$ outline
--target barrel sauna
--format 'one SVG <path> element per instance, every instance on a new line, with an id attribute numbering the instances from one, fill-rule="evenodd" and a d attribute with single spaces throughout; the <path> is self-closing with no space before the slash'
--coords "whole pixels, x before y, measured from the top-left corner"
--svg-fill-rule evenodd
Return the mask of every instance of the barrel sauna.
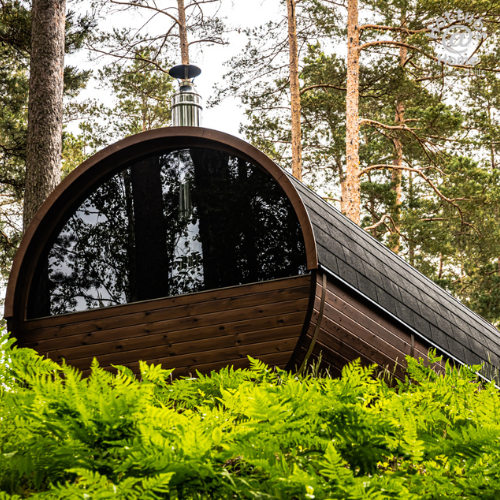
<path id="1" fill-rule="evenodd" d="M 500 365 L 500 333 L 430 281 L 248 143 L 223 133 L 198 127 L 170 127 L 137 134 L 104 149 L 73 171 L 46 200 L 29 226 L 16 256 L 7 289 L 5 319 L 19 346 L 30 347 L 58 362 L 63 360 L 87 373 L 94 357 L 107 370 L 118 364 L 139 371 L 139 359 L 174 369 L 177 376 L 208 372 L 230 365 L 239 368 L 248 366 L 248 355 L 271 365 L 296 371 L 320 356 L 332 375 L 338 375 L 345 364 L 359 358 L 365 364 L 376 363 L 403 378 L 407 355 L 426 358 L 429 346 L 456 363 L 473 363 L 484 360 Z"/>

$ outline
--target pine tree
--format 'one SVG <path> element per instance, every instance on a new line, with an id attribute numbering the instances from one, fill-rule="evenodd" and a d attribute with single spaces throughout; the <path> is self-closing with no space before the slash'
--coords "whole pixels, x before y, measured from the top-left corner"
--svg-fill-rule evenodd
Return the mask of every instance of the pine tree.
<path id="1" fill-rule="evenodd" d="M 23 213 L 22 201 L 24 197 L 27 133 L 29 72 L 31 45 L 31 14 L 29 2 L 13 0 L 0 2 L 0 187 L 2 197 L 0 207 L 0 274 L 4 277 L 8 276 L 10 266 L 20 240 L 23 228 Z M 70 10 L 66 17 L 65 51 L 69 53 L 79 50 L 85 38 L 94 27 L 93 19 L 89 16 L 78 16 Z M 64 91 L 70 108 L 72 100 L 84 86 L 90 74 L 67 65 L 64 69 Z"/>
<path id="2" fill-rule="evenodd" d="M 34 0 L 32 10 L 32 27 L 30 61 L 30 87 L 29 94 L 25 192 L 23 218 L 23 225 L 26 230 L 37 210 L 59 182 L 61 173 L 64 71 L 66 0 Z"/>
<path id="3" fill-rule="evenodd" d="M 104 147 L 133 134 L 170 125 L 171 117 L 170 103 L 174 90 L 171 77 L 156 66 L 146 62 L 150 56 L 150 50 L 146 48 L 137 48 L 137 59 L 125 65 L 118 61 L 114 61 L 99 71 L 98 77 L 101 88 L 111 92 L 115 103 L 113 107 L 102 104 L 94 104 L 79 125 L 80 132 L 76 134 L 67 134 L 64 155 L 64 171 L 69 172 L 93 154 Z M 168 63 L 163 60 L 158 60 L 161 67 L 169 67 Z"/>
<path id="4" fill-rule="evenodd" d="M 291 106 L 291 138 L 292 160 L 292 173 L 297 179 L 302 180 L 302 166 L 301 128 L 300 97 L 299 68 L 299 60 L 297 37 L 296 0 L 287 0 L 287 19 L 288 29 L 289 65 L 290 94 Z"/>
<path id="5" fill-rule="evenodd" d="M 110 31 L 100 30 L 90 41 L 88 46 L 98 58 L 104 54 L 124 60 L 136 60 L 139 56 L 145 62 L 167 73 L 170 68 L 162 66 L 162 62 L 169 61 L 180 55 L 182 64 L 190 64 L 190 49 L 195 48 L 201 44 L 205 47 L 214 44 L 225 44 L 223 36 L 225 29 L 224 24 L 217 14 L 217 8 L 221 0 L 196 0 L 186 5 L 184 0 L 170 0 L 160 6 L 153 0 L 135 0 L 131 1 L 103 0 L 92 0 L 93 7 L 100 11 L 100 15 L 104 18 L 117 12 L 137 13 L 145 19 L 137 29 L 137 16 L 131 17 L 131 27 L 127 26 Z M 161 29 L 155 27 L 153 21 L 158 16 L 166 22 Z M 138 56 L 137 47 L 149 47 L 148 53 Z"/>
<path id="6" fill-rule="evenodd" d="M 353 49 L 346 65 L 334 51 L 327 55 L 326 48 L 345 42 L 347 13 L 341 15 L 331 2 L 317 0 L 301 6 L 315 23 L 314 35 L 302 39 L 309 49 L 301 61 L 301 111 L 303 119 L 303 168 L 309 182 L 321 188 L 325 198 L 336 203 L 342 197 L 341 210 L 347 214 L 346 199 L 349 158 L 358 155 L 361 196 L 351 209 L 359 212 L 362 226 L 425 273 L 493 321 L 498 321 L 498 299 L 486 300 L 497 292 L 498 255 L 490 252 L 492 238 L 496 237 L 498 225 L 486 214 L 494 213 L 500 203 L 495 186 L 496 158 L 496 104 L 490 97 L 488 103 L 475 105 L 467 90 L 474 77 L 478 87 L 486 90 L 496 79 L 498 65 L 496 20 L 500 5 L 474 4 L 464 17 L 470 25 L 479 26 L 482 15 L 484 28 L 476 55 L 480 62 L 474 69 L 458 62 L 444 65 L 440 60 L 439 42 L 431 37 L 433 22 L 450 9 L 445 26 L 455 26 L 461 14 L 454 5 L 379 1 L 368 2 L 375 17 L 360 22 L 359 59 Z M 282 102 L 278 98 L 286 80 L 276 78 L 271 81 L 251 80 L 257 91 L 244 91 L 242 97 L 252 121 L 245 130 L 252 142 L 283 162 L 283 144 L 291 131 L 285 113 L 277 111 Z M 233 75 L 244 77 L 255 53 L 263 54 L 252 41 L 247 50 L 247 57 L 232 61 L 236 68 Z M 358 79 L 357 119 L 349 120 L 345 110 L 356 109 L 356 98 L 347 104 L 356 74 Z M 346 149 L 358 136 L 359 145 L 350 156 Z M 482 159 L 487 156 L 494 167 L 490 168 Z M 348 64 L 353 70 L 348 86 Z M 351 33 L 354 45 L 356 33 L 354 28 Z"/>

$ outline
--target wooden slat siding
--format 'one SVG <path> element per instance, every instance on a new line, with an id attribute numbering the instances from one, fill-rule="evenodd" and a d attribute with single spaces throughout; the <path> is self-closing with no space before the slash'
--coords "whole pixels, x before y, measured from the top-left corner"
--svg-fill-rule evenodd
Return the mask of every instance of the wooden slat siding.
<path id="1" fill-rule="evenodd" d="M 370 364 L 372 363 L 361 354 L 353 357 L 354 352 L 347 347 L 347 353 L 345 348 L 338 349 L 329 342 L 325 343 L 324 338 L 325 332 L 320 330 L 317 337 L 311 356 L 307 362 L 308 368 L 313 361 L 318 359 L 321 353 L 322 366 L 325 362 L 336 370 L 337 375 L 340 375 L 342 368 L 354 359 L 361 358 L 365 361 L 365 364 Z M 319 302 L 320 298 L 316 297 L 315 307 L 311 321 L 305 337 L 302 342 L 299 352 L 294 353 L 293 363 L 290 369 L 296 371 L 301 365 L 312 340 L 317 323 L 316 322 L 319 312 Z M 340 347 L 344 344 L 340 341 Z"/>
<path id="2" fill-rule="evenodd" d="M 335 353 L 340 354 L 350 362 L 356 359 L 360 359 L 362 366 L 369 366 L 374 364 L 389 369 L 392 373 L 394 370 L 397 377 L 404 378 L 405 368 L 401 363 L 384 356 L 384 354 L 367 345 L 363 346 L 359 345 L 355 346 L 352 341 L 348 342 L 345 340 L 333 335 L 330 326 L 326 321 L 326 328 L 321 330 L 317 343 L 316 350 L 321 346 L 329 348 Z"/>
<path id="3" fill-rule="evenodd" d="M 327 349 L 332 351 L 328 356 L 323 348 L 323 356 L 333 357 L 338 356 L 345 362 L 360 357 L 364 363 L 374 363 L 386 367 L 392 372 L 396 365 L 395 375 L 399 378 L 403 378 L 406 366 L 405 356 L 411 353 L 410 335 L 394 325 L 362 303 L 334 284 L 331 280 L 327 280 L 327 292 L 324 316 L 321 331 L 313 352 L 318 356 L 321 345 Z M 415 339 L 415 357 L 422 357 L 428 364 L 427 347 L 419 340 Z M 318 277 L 317 295 L 311 321 L 316 322 L 319 313 L 320 277 Z M 303 342 L 306 347 L 310 341 L 313 329 L 309 329 L 307 337 L 309 342 Z M 433 367 L 438 370 L 443 368 L 444 362 Z"/>
<path id="4" fill-rule="evenodd" d="M 109 328 L 96 328 L 92 333 L 96 340 L 87 347 L 92 348 L 100 342 L 138 337 L 145 337 L 151 334 L 183 331 L 185 336 L 189 336 L 190 329 L 209 327 L 212 332 L 216 327 L 217 331 L 225 329 L 226 325 L 237 322 L 243 318 L 250 322 L 265 318 L 275 318 L 279 325 L 285 326 L 287 321 L 291 321 L 295 324 L 303 322 L 308 302 L 308 297 L 297 300 L 271 303 L 271 304 L 226 311 L 218 309 L 216 301 L 212 305 L 212 312 L 201 315 L 191 316 L 169 320 L 147 323 L 135 324 L 117 329 L 120 333 L 116 333 L 113 323 L 110 323 Z M 57 350 L 61 339 L 67 340 L 72 339 L 76 342 L 67 347 L 79 347 L 85 350 L 86 346 L 77 343 L 81 335 L 72 336 L 54 337 L 44 343 L 44 352 Z M 123 325 L 124 317 L 118 316 L 116 320 L 117 326 Z M 296 313 L 302 314 L 302 320 L 297 320 Z M 163 315 L 168 315 L 168 309 L 163 311 Z M 37 345 L 36 350 L 43 352 Z M 63 329 L 62 334 L 67 333 Z M 25 346 L 20 342 L 20 346 Z"/>
<path id="5" fill-rule="evenodd" d="M 195 339 L 190 338 L 189 331 L 167 333 L 159 335 L 140 337 L 111 342 L 104 342 L 90 346 L 56 350 L 47 352 L 52 359 L 60 360 L 64 358 L 69 363 L 82 358 L 97 357 L 102 362 L 109 356 L 119 354 L 124 359 L 128 356 L 124 353 L 130 352 L 131 357 L 137 358 L 137 350 L 145 356 L 149 353 L 156 356 L 154 349 L 162 352 L 164 356 L 174 356 L 211 350 L 263 342 L 270 340 L 297 338 L 297 329 L 302 327 L 301 323 L 271 329 L 253 330 L 242 333 L 229 333 L 225 330 L 218 330 L 212 331 L 208 328 L 204 333 L 203 338 Z"/>
<path id="6" fill-rule="evenodd" d="M 309 368 L 313 362 L 317 361 L 321 352 L 322 364 L 326 362 L 327 366 L 336 371 L 337 376 L 340 376 L 343 367 L 352 361 L 349 357 L 345 357 L 345 353 L 338 352 L 329 345 L 325 345 L 320 341 L 316 341 L 314 349 L 307 363 L 307 367 Z M 297 358 L 301 361 L 297 365 L 299 367 L 306 352 L 307 345 L 301 349 L 301 353 Z"/>
<path id="7" fill-rule="evenodd" d="M 173 374 L 174 378 L 191 375 L 196 377 L 196 370 L 204 374 L 208 374 L 214 370 L 219 370 L 227 366 L 233 366 L 234 369 L 249 368 L 249 363 L 247 358 L 237 357 L 239 358 L 230 359 L 222 361 L 196 365 L 197 366 L 175 368 Z M 284 352 L 260 355 L 257 358 L 272 367 L 276 366 L 283 369 L 286 365 L 293 351 L 282 351 Z M 127 365 L 136 375 L 140 372 L 138 361 Z M 90 375 L 90 369 L 82 370 L 82 374 L 85 378 Z M 114 368 L 109 365 L 101 367 L 112 372 L 117 372 Z M 164 365 L 163 368 L 167 369 Z"/>
<path id="8" fill-rule="evenodd" d="M 402 359 L 411 353 L 411 344 L 398 335 L 358 309 L 352 304 L 330 290 L 328 290 L 326 300 L 329 313 L 328 316 L 333 317 L 337 316 L 339 321 L 345 328 L 364 339 L 369 343 L 384 349 L 389 345 L 390 352 L 397 351 L 395 355 Z"/>
<path id="9" fill-rule="evenodd" d="M 321 349 L 321 364 L 320 371 L 329 370 L 330 375 L 332 378 L 341 376 L 341 368 L 345 365 L 340 363 L 338 357 L 327 358 L 332 355 L 330 349 Z M 293 366 L 289 368 L 291 372 L 296 372 L 300 366 L 306 353 L 306 348 L 302 347 L 297 354 L 296 352 L 294 358 L 295 362 Z M 306 367 L 307 372 L 309 372 L 311 365 L 319 360 L 319 350 L 317 355 L 314 351 L 310 357 Z M 337 364 L 340 366 L 335 366 Z"/>
<path id="10" fill-rule="evenodd" d="M 304 359 L 307 355 L 307 347 L 305 347 L 306 351 L 306 355 L 303 355 L 302 351 L 305 345 L 309 346 L 311 338 L 314 334 L 314 327 L 312 324 L 314 310 L 318 311 L 320 307 L 320 299 L 322 287 L 322 279 L 317 270 L 316 270 L 311 273 L 311 280 L 309 296 L 309 302 L 306 313 L 304 324 L 293 354 L 290 359 L 286 369 L 290 371 L 295 371 L 301 366 Z"/>
<path id="11" fill-rule="evenodd" d="M 338 312 L 342 311 L 347 317 L 353 320 L 375 334 L 379 338 L 397 349 L 401 354 L 403 358 L 399 358 L 403 365 L 406 366 L 405 356 L 411 354 L 411 338 L 409 334 L 393 324 L 389 321 L 376 313 L 363 303 L 353 298 L 346 292 L 329 281 L 328 287 L 327 302 L 336 306 Z M 428 352 L 429 346 L 416 337 L 414 340 L 414 357 L 423 359 L 427 364 L 429 363 Z M 445 361 L 443 361 L 434 368 L 440 368 L 444 369 Z M 393 360 L 396 358 L 390 356 Z"/>
<path id="12" fill-rule="evenodd" d="M 340 355 L 332 356 L 332 351 L 324 346 L 322 346 L 321 349 L 318 349 L 318 354 L 313 352 L 308 362 L 308 369 L 313 363 L 317 363 L 319 360 L 319 353 L 321 353 L 321 365 L 320 370 L 328 369 L 331 377 L 340 377 L 342 369 L 348 361 L 342 362 Z M 307 350 L 303 349 L 302 358 L 305 354 Z"/>
<path id="13" fill-rule="evenodd" d="M 253 286 L 253 293 L 238 295 L 235 289 L 235 297 L 223 297 L 219 299 L 210 297 L 206 301 L 203 294 L 198 293 L 183 297 L 175 297 L 171 299 L 163 299 L 161 309 L 156 304 L 153 309 L 148 309 L 149 303 L 144 304 L 144 309 L 139 312 L 130 312 L 130 307 L 138 304 L 129 304 L 112 308 L 115 316 L 107 316 L 103 318 L 88 319 L 85 313 L 73 313 L 82 320 L 75 322 L 73 316 L 70 323 L 53 326 L 49 320 L 57 320 L 61 317 L 47 318 L 45 327 L 41 326 L 36 329 L 27 328 L 31 322 L 20 325 L 21 332 L 18 339 L 32 342 L 57 337 L 62 337 L 135 325 L 149 324 L 164 320 L 195 318 L 217 310 L 228 311 L 253 307 L 258 312 L 260 305 L 287 301 L 294 302 L 309 295 L 310 283 L 310 276 L 304 276 L 301 286 L 286 287 L 282 280 L 279 287 L 261 292 L 257 292 Z M 177 304 L 180 298 L 185 298 L 182 304 Z M 239 318 L 255 317 L 246 315 Z M 247 285 L 242 285 L 243 289 Z"/>
<path id="14" fill-rule="evenodd" d="M 100 337 L 100 332 L 110 332 L 111 338 L 127 338 L 131 336 L 146 335 L 168 331 L 191 329 L 197 327 L 219 325 L 223 326 L 227 323 L 238 321 L 243 319 L 248 320 L 271 316 L 292 314 L 302 310 L 307 299 L 302 299 L 274 302 L 266 305 L 226 310 L 217 307 L 218 303 L 212 303 L 212 312 L 193 315 L 191 309 L 186 312 L 186 316 L 179 316 L 177 311 L 172 311 L 173 318 L 161 320 L 147 316 L 138 323 L 134 314 L 129 317 L 117 316 L 114 322 L 108 317 L 105 324 L 85 324 L 80 328 L 76 325 L 68 325 L 67 330 L 62 328 L 48 337 L 45 333 L 31 332 L 23 337 L 24 341 L 35 342 L 42 346 L 42 342 L 57 339 L 64 342 L 68 341 L 73 346 L 83 344 L 73 343 L 71 338 L 81 338 L 87 335 L 88 339 L 87 343 L 91 342 L 92 335 Z M 168 316 L 168 309 L 164 309 L 161 316 Z M 219 316 L 224 311 L 224 317 Z"/>
<path id="15" fill-rule="evenodd" d="M 141 312 L 150 312 L 168 307 L 207 302 L 223 299 L 231 299 L 268 291 L 272 292 L 310 285 L 311 275 L 306 275 L 292 277 L 229 287 L 214 290 L 198 292 L 171 297 L 95 309 L 24 321 L 22 325 L 23 331 L 37 330 L 60 325 L 64 327 L 70 324 L 96 320 L 106 318 L 114 318 L 119 315 Z"/>
<path id="16" fill-rule="evenodd" d="M 100 356 L 97 358 L 102 366 L 119 365 L 129 365 L 141 360 L 156 364 L 161 364 L 164 369 L 185 367 L 190 368 L 196 368 L 200 365 L 219 362 L 223 363 L 230 359 L 236 359 L 241 358 L 245 359 L 249 356 L 260 358 L 260 355 L 292 351 L 297 341 L 298 336 L 287 339 L 282 339 L 254 344 L 197 352 L 181 355 L 169 355 L 164 348 L 160 347 L 146 349 L 139 351 L 130 351 L 123 353 L 115 353 L 108 355 Z M 68 363 L 80 369 L 87 369 L 90 365 L 93 358 L 83 358 L 72 360 Z"/>
<path id="17" fill-rule="evenodd" d="M 87 315 L 83 315 L 83 321 L 25 331 L 20 343 L 34 348 L 43 354 L 57 361 L 64 359 L 71 365 L 84 370 L 88 369 L 95 356 L 104 368 L 113 365 L 138 365 L 139 360 L 163 364 L 165 368 L 185 368 L 192 371 L 202 365 L 213 366 L 223 366 L 231 359 L 242 359 L 246 362 L 247 355 L 254 356 L 288 353 L 283 368 L 290 357 L 302 330 L 309 302 L 312 282 L 310 275 L 225 289 L 145 302 L 141 303 L 144 313 L 135 311 L 138 304 L 131 304 L 133 312 L 126 306 L 107 308 L 106 315 L 112 309 L 117 316 L 107 316 L 89 320 Z M 159 303 L 163 304 L 163 309 L 158 308 Z M 70 317 L 81 316 L 79 312 Z M 93 313 L 104 311 L 89 311 Z"/>
<path id="18" fill-rule="evenodd" d="M 146 336 L 151 341 L 157 342 L 165 339 L 170 343 L 216 337 L 225 334 L 240 334 L 254 331 L 267 330 L 285 325 L 298 325 L 303 323 L 304 317 L 304 311 L 300 311 L 292 313 L 278 314 L 256 318 L 249 318 L 220 325 L 220 317 L 214 316 L 207 318 L 207 314 L 197 322 L 195 317 L 188 321 L 181 319 L 163 321 L 152 324 L 135 325 L 128 327 L 105 330 L 106 342 L 117 344 L 121 342 L 133 343 L 135 338 L 141 343 Z M 61 337 L 57 339 L 57 350 L 71 349 L 76 347 L 99 344 L 99 350 L 103 347 L 102 330 L 89 333 L 80 334 L 73 336 Z M 53 338 L 44 340 L 27 343 L 25 346 L 45 352 L 53 348 L 55 340 Z M 209 324 L 212 319 L 215 324 Z"/>
<path id="19" fill-rule="evenodd" d="M 323 320 L 322 330 L 334 336 L 338 339 L 377 364 L 385 366 L 388 362 L 393 366 L 396 362 L 401 365 L 405 365 L 405 354 L 394 347 L 390 344 L 371 332 L 361 324 L 356 322 L 338 310 L 332 307 L 327 303 L 325 306 L 325 316 Z M 336 321 L 330 319 L 335 317 Z"/>

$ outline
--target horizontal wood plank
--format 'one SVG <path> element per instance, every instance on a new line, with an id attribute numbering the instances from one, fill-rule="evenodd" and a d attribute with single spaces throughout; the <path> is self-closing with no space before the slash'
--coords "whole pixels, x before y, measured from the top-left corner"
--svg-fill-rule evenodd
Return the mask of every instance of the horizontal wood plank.
<path id="1" fill-rule="evenodd" d="M 227 366 L 231 366 L 235 369 L 240 369 L 249 368 L 249 362 L 247 358 L 237 357 L 239 358 L 230 359 L 223 361 L 201 364 L 191 367 L 184 367 L 174 368 L 173 377 L 176 378 L 184 376 L 196 376 L 196 370 L 204 374 L 208 374 L 212 371 L 217 371 Z M 260 355 L 257 357 L 271 368 L 275 366 L 284 369 L 293 351 L 285 351 L 283 352 Z M 135 362 L 127 365 L 134 373 L 139 374 L 139 364 Z M 113 372 L 117 372 L 114 368 L 108 365 L 102 367 L 105 369 Z M 90 370 L 88 369 L 82 371 L 83 376 L 86 377 L 90 375 Z"/>
<path id="2" fill-rule="evenodd" d="M 365 363 L 375 363 L 390 370 L 395 369 L 395 373 L 398 378 L 403 378 L 406 368 L 406 361 L 405 356 L 411 354 L 411 338 L 410 334 L 390 322 L 376 311 L 334 284 L 331 279 L 327 279 L 327 289 L 322 327 L 313 351 L 315 355 L 319 355 L 320 349 L 324 349 L 323 356 L 329 358 L 339 358 L 341 365 L 359 357 Z M 322 276 L 317 276 L 315 304 L 310 322 L 315 323 L 318 319 L 321 300 Z M 426 364 L 430 363 L 427 353 L 428 347 L 418 339 L 414 339 L 414 357 L 423 359 Z M 312 338 L 313 332 L 310 328 L 302 342 L 303 347 L 307 349 Z M 437 370 L 442 370 L 442 363 L 432 366 Z M 339 363 L 334 364 L 340 368 Z"/>
<path id="3" fill-rule="evenodd" d="M 173 306 L 190 305 L 197 303 L 229 299 L 270 291 L 277 291 L 297 287 L 310 287 L 311 275 L 303 275 L 243 285 L 239 285 L 208 291 L 204 291 L 176 296 L 96 309 L 24 321 L 20 326 L 23 331 L 37 330 L 48 327 L 60 325 L 61 326 L 106 318 L 113 318 L 120 315 L 159 310 Z"/>
<path id="4" fill-rule="evenodd" d="M 243 345 L 229 348 L 212 350 L 175 356 L 175 355 L 170 356 L 163 348 L 154 348 L 141 350 L 139 357 L 137 351 L 131 351 L 123 353 L 115 353 L 98 357 L 99 361 L 102 366 L 114 364 L 126 365 L 141 360 L 150 362 L 156 364 L 161 364 L 165 369 L 185 367 L 192 368 L 206 364 L 213 363 L 223 363 L 230 359 L 245 358 L 248 356 L 257 357 L 260 359 L 261 355 L 284 352 L 292 352 L 298 338 L 292 338 L 247 345 Z M 71 365 L 81 369 L 87 369 L 92 362 L 92 358 L 82 358 L 80 359 L 72 360 Z"/>
<path id="5" fill-rule="evenodd" d="M 171 305 L 162 309 L 149 310 L 128 314 L 119 314 L 118 316 L 64 325 L 49 326 L 35 330 L 22 331 L 18 339 L 20 343 L 38 341 L 50 338 L 58 338 L 80 334 L 138 325 L 144 325 L 177 319 L 185 325 L 195 326 L 200 317 L 224 312 L 224 317 L 219 316 L 220 322 L 232 321 L 246 317 L 256 317 L 266 315 L 266 312 L 273 310 L 273 304 L 277 313 L 293 312 L 307 307 L 309 286 L 300 286 L 302 287 L 287 288 L 231 298 L 226 298 L 215 301 L 209 300 L 194 304 Z M 285 303 L 290 304 L 288 310 L 280 309 L 280 305 Z M 143 333 L 151 333 L 149 330 Z M 293 306 L 299 304 L 297 308 Z"/>
<path id="6" fill-rule="evenodd" d="M 238 321 L 220 323 L 220 317 L 203 318 L 198 320 L 184 321 L 176 320 L 145 324 L 122 328 L 118 328 L 58 338 L 58 337 L 29 343 L 25 346 L 44 352 L 77 348 L 81 346 L 95 346 L 95 355 L 107 351 L 105 345 L 114 344 L 118 350 L 124 348 L 123 342 L 131 343 L 144 341 L 149 342 L 172 343 L 216 337 L 222 335 L 238 334 L 281 327 L 287 325 L 302 325 L 304 320 L 305 312 L 301 311 L 253 318 L 248 318 Z M 215 324 L 209 324 L 212 318 Z"/>
<path id="7" fill-rule="evenodd" d="M 145 303 L 109 308 L 105 311 L 89 311 L 91 320 L 88 314 L 74 314 L 68 324 L 59 324 L 62 317 L 48 318 L 56 320 L 57 325 L 39 319 L 40 328 L 26 330 L 17 343 L 34 348 L 58 362 L 63 360 L 82 370 L 88 370 L 94 357 L 103 366 L 117 365 L 138 366 L 139 360 L 167 365 L 184 371 L 226 365 L 229 360 L 241 360 L 238 364 L 247 363 L 247 355 L 255 357 L 278 355 L 284 368 L 296 345 L 303 327 L 311 292 L 311 275 L 267 282 L 152 301 Z M 111 310 L 119 314 L 114 317 L 108 315 Z M 74 315 L 83 321 L 74 322 Z M 144 309 L 137 309 L 140 304 Z"/>
<path id="8" fill-rule="evenodd" d="M 325 314 L 323 319 L 322 326 L 325 330 L 351 346 L 378 364 L 385 364 L 385 360 L 399 361 L 401 363 L 405 358 L 405 354 L 392 346 L 366 328 L 345 315 L 335 314 L 339 311 L 327 304 L 325 306 Z"/>
<path id="9" fill-rule="evenodd" d="M 351 362 L 359 358 L 363 366 L 368 366 L 375 364 L 381 367 L 386 368 L 391 372 L 395 371 L 396 376 L 400 378 L 404 378 L 405 369 L 401 364 L 389 359 L 375 349 L 368 345 L 360 346 L 354 346 L 350 343 L 331 334 L 331 332 L 322 329 L 318 336 L 318 347 L 322 345 L 331 349 L 335 352 Z"/>
<path id="10" fill-rule="evenodd" d="M 390 329 L 386 328 L 383 324 L 390 325 L 384 321 L 377 321 L 380 319 L 373 310 L 370 316 L 362 312 L 357 307 L 360 303 L 354 299 L 349 304 L 338 296 L 335 292 L 329 289 L 327 295 L 327 302 L 325 307 L 326 315 L 353 335 L 387 355 L 389 363 L 397 360 L 401 365 L 406 366 L 405 356 L 411 355 L 411 339 L 409 334 L 394 326 Z M 415 339 L 414 344 L 414 358 L 422 358 L 425 362 L 429 362 L 428 354 L 428 350 L 423 343 Z"/>
<path id="11" fill-rule="evenodd" d="M 160 335 L 155 335 L 139 337 L 110 342 L 104 342 L 92 345 L 46 352 L 53 359 L 60 360 L 64 359 L 71 364 L 75 359 L 97 357 L 102 362 L 114 353 L 125 353 L 129 351 L 135 351 L 132 356 L 137 357 L 139 349 L 142 356 L 155 355 L 162 351 L 167 356 L 174 356 L 230 347 L 234 347 L 273 340 L 298 338 L 303 324 L 285 326 L 280 328 L 262 329 L 240 333 L 225 332 L 220 330 L 213 332 L 206 328 L 202 338 L 192 339 L 186 336 L 184 332 L 171 332 Z"/>
<path id="12" fill-rule="evenodd" d="M 374 319 L 376 323 L 377 323 L 386 329 L 393 332 L 402 339 L 409 339 L 410 335 L 377 311 L 368 305 L 354 297 L 344 290 L 328 279 L 328 285 L 327 287 L 330 292 L 351 305 L 361 313 L 367 317 Z M 415 339 L 415 349 L 424 354 L 427 353 L 429 346 L 421 339 L 417 336 Z"/>
<path id="13" fill-rule="evenodd" d="M 329 317 L 334 318 L 346 328 L 351 331 L 356 335 L 364 336 L 368 342 L 373 341 L 374 345 L 383 347 L 385 343 L 397 350 L 399 354 L 405 355 L 409 355 L 411 348 L 409 342 L 404 338 L 402 332 L 395 329 L 389 329 L 378 322 L 374 316 L 369 316 L 357 309 L 352 302 L 348 303 L 331 290 L 328 290 L 326 299 Z M 408 335 L 404 335 L 406 337 L 410 340 Z"/>

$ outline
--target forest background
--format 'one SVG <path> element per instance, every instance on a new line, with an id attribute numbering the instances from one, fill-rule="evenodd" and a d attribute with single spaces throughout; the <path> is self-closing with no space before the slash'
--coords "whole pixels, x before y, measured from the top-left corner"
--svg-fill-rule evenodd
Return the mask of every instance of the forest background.
<path id="1" fill-rule="evenodd" d="M 126 136 L 170 124 L 170 100 L 176 86 L 167 69 L 178 62 L 205 62 L 205 73 L 211 74 L 210 54 L 219 46 L 233 47 L 223 75 L 218 73 L 216 86 L 207 102 L 229 125 L 234 122 L 234 106 L 239 102 L 246 116 L 237 132 L 305 182 L 399 255 L 498 327 L 500 320 L 500 162 L 498 155 L 500 51 L 498 41 L 500 1 L 369 0 L 365 2 L 324 0 L 267 0 L 252 6 L 261 23 L 269 15 L 268 23 L 252 26 L 238 21 L 235 13 L 249 5 L 242 0 L 195 0 L 185 3 L 181 0 L 99 0 L 67 1 L 64 85 L 64 118 L 62 170 L 64 176 L 96 151 Z M 22 204 L 24 200 L 29 72 L 31 48 L 31 3 L 27 1 L 0 0 L 0 271 L 5 281 L 22 234 Z M 449 26 L 461 24 L 480 25 L 481 34 L 473 48 L 479 63 L 448 65 L 439 60 L 440 43 L 427 35 L 440 17 Z M 182 4 L 186 12 L 184 24 L 189 45 L 183 47 L 178 18 Z"/>

